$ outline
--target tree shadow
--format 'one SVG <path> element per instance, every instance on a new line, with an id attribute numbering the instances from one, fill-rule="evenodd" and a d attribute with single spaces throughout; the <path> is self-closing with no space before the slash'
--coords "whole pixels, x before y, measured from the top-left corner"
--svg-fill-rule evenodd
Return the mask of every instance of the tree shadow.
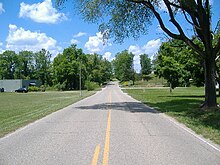
<path id="1" fill-rule="evenodd" d="M 205 98 L 205 96 L 203 95 L 176 95 L 172 96 L 173 95 L 169 96 L 157 96 L 160 97 L 170 97 L 173 98 L 171 97 L 178 98 Z"/>
<path id="2" fill-rule="evenodd" d="M 178 99 L 162 102 L 153 103 L 145 102 L 144 103 L 160 111 L 161 112 L 165 112 L 170 114 L 173 116 L 183 120 L 188 120 L 186 121 L 192 123 L 195 125 L 202 125 L 206 127 L 210 127 L 215 129 L 220 130 L 220 112 L 219 110 L 213 111 L 204 111 L 200 109 L 200 106 L 202 102 L 202 100 L 197 97 L 199 99 L 195 99 L 193 95 L 192 99 L 185 99 L 186 96 L 182 97 L 177 96 L 173 96 L 174 97 L 178 97 L 181 99 Z M 171 97 L 173 97 L 172 96 L 168 96 Z"/>
<path id="3" fill-rule="evenodd" d="M 111 103 L 108 103 L 96 104 L 89 106 L 83 106 L 75 107 L 82 110 L 108 110 L 119 111 L 117 110 L 124 111 L 134 113 L 160 113 L 158 112 L 152 108 L 149 107 L 142 103 L 136 102 L 115 102 Z"/>
<path id="4" fill-rule="evenodd" d="M 190 122 L 194 124 L 192 125 L 202 125 L 206 127 L 211 127 L 217 130 L 220 130 L 220 111 L 211 111 L 209 112 L 200 110 L 199 106 L 202 102 L 202 100 L 198 98 L 198 99 L 192 97 L 192 99 L 186 99 L 185 97 L 181 97 L 178 99 L 179 96 L 174 96 L 172 97 L 177 97 L 177 99 L 166 101 L 157 102 L 157 103 L 144 102 L 144 104 L 139 102 L 118 102 L 108 103 L 96 104 L 88 106 L 83 106 L 75 107 L 81 110 L 104 110 L 123 111 L 133 113 L 150 113 L 154 114 L 161 113 L 165 113 L 173 114 L 171 115 L 180 119 L 187 120 L 187 122 Z M 150 107 L 146 106 L 149 105 Z"/>

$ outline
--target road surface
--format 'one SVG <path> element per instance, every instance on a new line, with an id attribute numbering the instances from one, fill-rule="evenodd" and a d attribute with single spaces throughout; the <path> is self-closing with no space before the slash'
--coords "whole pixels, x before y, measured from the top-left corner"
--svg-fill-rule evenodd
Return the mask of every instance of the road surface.
<path id="1" fill-rule="evenodd" d="M 220 153 L 219 146 L 214 146 L 201 139 L 163 114 L 155 111 L 128 96 L 121 91 L 117 84 L 111 84 L 101 91 L 90 97 L 80 101 L 48 116 L 0 139 L 0 165 L 93 165 L 97 164 L 122 165 L 220 165 Z"/>

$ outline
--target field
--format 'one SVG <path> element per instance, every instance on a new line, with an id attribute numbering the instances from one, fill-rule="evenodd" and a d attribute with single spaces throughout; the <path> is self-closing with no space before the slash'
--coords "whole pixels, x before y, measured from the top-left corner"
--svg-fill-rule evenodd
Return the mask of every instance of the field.
<path id="1" fill-rule="evenodd" d="M 94 93 L 95 92 L 91 92 L 83 91 L 83 97 L 80 97 L 80 95 L 78 91 L 72 91 L 70 92 L 43 92 L 15 93 L 0 93 L 0 137 L 4 136 L 4 135 L 32 122 L 45 116 L 69 105 L 80 100 L 81 99 L 86 97 Z"/>
<path id="2" fill-rule="evenodd" d="M 136 99 L 141 101 L 146 104 L 158 110 L 163 113 L 165 113 L 173 117 L 180 122 L 185 124 L 185 125 L 193 130 L 197 133 L 202 135 L 206 138 L 211 140 L 220 145 L 220 110 L 207 111 L 203 111 L 199 108 L 201 104 L 204 99 L 204 88 L 198 88 L 194 87 L 186 88 L 177 88 L 171 93 L 169 92 L 169 88 L 154 88 L 132 89 L 124 89 L 124 91 Z M 220 98 L 218 98 L 218 103 L 220 103 Z"/>

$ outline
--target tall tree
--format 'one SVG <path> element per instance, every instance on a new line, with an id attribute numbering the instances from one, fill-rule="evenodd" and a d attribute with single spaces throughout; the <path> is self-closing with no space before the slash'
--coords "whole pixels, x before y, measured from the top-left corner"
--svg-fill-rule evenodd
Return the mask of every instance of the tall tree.
<path id="1" fill-rule="evenodd" d="M 8 50 L 6 51 L 1 54 L 0 55 L 0 73 L 1 79 L 14 79 L 14 77 L 16 70 L 16 66 L 18 62 L 18 58 L 17 54 L 13 51 Z"/>
<path id="2" fill-rule="evenodd" d="M 53 75 L 55 80 L 55 84 L 61 84 L 63 87 L 63 89 L 79 89 L 79 71 L 81 59 L 79 58 L 84 55 L 83 54 L 82 49 L 79 49 L 75 46 L 77 45 L 71 45 L 71 46 L 65 49 L 64 48 L 63 54 L 60 54 L 56 57 L 55 57 L 53 65 Z"/>
<path id="3" fill-rule="evenodd" d="M 115 37 L 117 41 L 122 41 L 124 38 L 132 36 L 137 38 L 142 34 L 146 34 L 149 26 L 148 25 L 152 23 L 152 18 L 155 17 L 158 21 L 162 30 L 170 37 L 183 41 L 193 49 L 200 55 L 204 62 L 205 76 L 205 107 L 213 107 L 217 106 L 215 83 L 215 62 L 216 56 L 220 48 L 220 38 L 219 36 L 216 43 L 213 42 L 213 31 L 211 22 L 211 8 L 209 0 L 79 0 L 74 2 L 79 11 L 86 21 L 97 22 L 101 20 L 106 21 L 100 24 L 100 29 L 103 33 L 103 36 Z M 201 43 L 202 47 L 195 42 L 194 38 L 188 36 L 186 31 L 181 25 L 182 20 L 185 20 L 184 24 L 189 28 L 190 27 L 194 30 L 195 36 Z M 167 17 L 163 17 L 160 13 L 161 2 L 164 2 L 167 11 L 166 13 Z M 176 28 L 176 30 L 172 32 L 166 22 L 168 16 L 170 24 Z M 56 4 L 59 5 L 63 4 L 66 0 L 56 0 Z M 177 13 L 180 13 L 178 18 L 176 17 Z"/>
<path id="4" fill-rule="evenodd" d="M 134 75 L 133 60 L 134 54 L 130 53 L 126 50 L 125 50 L 121 52 L 116 54 L 115 59 L 113 62 L 115 75 L 118 80 L 121 81 L 128 81 L 132 80 L 134 84 Z"/>
<path id="5" fill-rule="evenodd" d="M 51 53 L 48 51 L 44 49 L 43 49 L 40 51 L 35 53 L 34 57 L 35 59 L 35 78 L 41 80 L 42 84 L 45 85 L 52 85 L 51 76 L 51 60 L 50 62 L 51 57 Z"/>
<path id="6" fill-rule="evenodd" d="M 147 74 L 148 76 L 151 72 L 152 67 L 151 63 L 151 59 L 149 58 L 147 54 L 142 54 L 141 56 L 140 54 L 140 59 L 141 71 L 141 75 L 143 80 L 146 79 L 147 79 Z"/>
<path id="7" fill-rule="evenodd" d="M 18 57 L 19 65 L 17 67 L 19 71 L 20 76 L 19 77 L 19 78 L 24 79 L 30 79 L 34 78 L 34 54 L 33 52 L 24 50 L 25 51 L 20 51 L 18 55 Z"/>
<path id="8" fill-rule="evenodd" d="M 178 86 L 184 86 L 189 84 L 189 80 L 191 79 L 193 80 L 193 84 L 197 86 L 203 86 L 204 84 L 204 77 L 203 79 L 204 72 L 201 62 L 202 60 L 197 57 L 198 55 L 183 42 L 178 40 L 173 39 L 167 42 L 162 43 L 158 52 L 158 54 L 155 60 L 155 72 L 159 77 L 163 77 L 168 80 L 170 84 L 172 89 Z"/>

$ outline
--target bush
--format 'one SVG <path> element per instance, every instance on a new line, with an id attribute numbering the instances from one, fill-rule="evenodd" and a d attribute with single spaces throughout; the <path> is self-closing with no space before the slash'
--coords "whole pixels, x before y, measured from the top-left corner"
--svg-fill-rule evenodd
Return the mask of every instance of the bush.
<path id="1" fill-rule="evenodd" d="M 127 86 L 131 86 L 132 85 L 132 81 L 130 80 L 131 81 L 127 81 L 121 82 L 121 85 L 125 87 Z"/>
<path id="2" fill-rule="evenodd" d="M 59 91 L 64 91 L 66 88 L 66 83 L 64 82 L 61 84 L 59 83 L 55 85 L 55 88 Z"/>
<path id="3" fill-rule="evenodd" d="M 40 90 L 40 88 L 36 86 L 29 86 L 28 91 L 33 92 L 41 91 Z"/>
<path id="4" fill-rule="evenodd" d="M 86 81 L 86 83 L 85 84 L 88 91 L 91 91 L 96 89 L 100 87 L 99 86 L 98 84 L 94 82 Z"/>

